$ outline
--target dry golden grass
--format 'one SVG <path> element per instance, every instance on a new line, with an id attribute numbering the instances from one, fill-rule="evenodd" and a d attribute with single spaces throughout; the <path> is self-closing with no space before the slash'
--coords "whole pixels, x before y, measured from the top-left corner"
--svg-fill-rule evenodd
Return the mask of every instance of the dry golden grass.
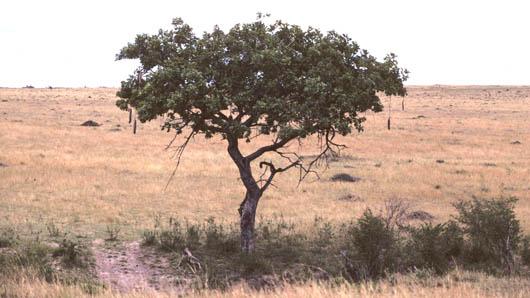
<path id="1" fill-rule="evenodd" d="M 354 297 L 418 297 L 430 298 L 435 297 L 445 298 L 450 297 L 463 297 L 467 298 L 484 297 L 527 297 L 530 290 L 530 280 L 518 277 L 498 278 L 478 273 L 463 272 L 456 270 L 443 277 L 426 277 L 420 278 L 416 276 L 406 275 L 393 276 L 391 280 L 386 280 L 375 282 L 355 284 L 345 284 L 335 287 L 330 287 L 324 284 L 312 283 L 297 285 L 287 285 L 283 287 L 265 291 L 256 291 L 242 285 L 236 286 L 224 292 L 213 290 L 205 290 L 200 292 L 190 293 L 186 296 L 197 298 L 208 297 L 230 298 L 243 297 L 261 298 L 270 297 Z M 158 298 L 175 297 L 183 293 L 173 292 L 144 291 L 124 293 L 101 289 L 92 295 L 87 294 L 85 290 L 77 286 L 71 286 L 56 284 L 51 284 L 26 276 L 16 281 L 10 280 L 1 280 L 0 293 L 4 293 L 8 297 L 37 297 L 44 298 L 67 297 L 95 297 L 134 298 L 146 297 Z"/>
<path id="2" fill-rule="evenodd" d="M 222 221 L 237 221 L 237 209 L 244 192 L 236 169 L 227 156 L 225 143 L 217 137 L 212 140 L 196 138 L 186 151 L 180 168 L 166 191 L 164 187 L 174 167 L 173 151 L 163 149 L 173 136 L 159 130 L 160 121 L 139 125 L 138 133 L 133 136 L 127 114 L 114 107 L 116 89 L 0 89 L 0 164 L 0 224 L 17 227 L 21 233 L 43 230 L 47 223 L 53 222 L 64 230 L 93 239 L 105 237 L 105 227 L 110 224 L 121 225 L 122 237 L 138 238 L 138 231 L 152 225 L 154 214 L 200 220 L 213 216 Z M 401 112 L 401 99 L 393 98 L 392 130 L 386 130 L 387 111 L 379 114 L 366 114 L 366 131 L 340 140 L 350 147 L 343 152 L 343 158 L 321 171 L 321 180 L 309 179 L 297 187 L 297 172 L 282 173 L 262 199 L 258 213 L 265 218 L 278 213 L 290 220 L 309 223 L 316 215 L 338 221 L 355 217 L 367 207 L 378 208 L 386 198 L 399 197 L 411 202 L 415 208 L 430 212 L 439 221 L 446 220 L 455 212 L 451 205 L 455 200 L 481 196 L 515 195 L 520 199 L 516 211 L 526 233 L 530 230 L 530 125 L 530 87 L 435 87 L 410 87 L 405 103 L 406 110 Z M 435 281 L 408 280 L 406 276 L 396 284 L 386 282 L 348 286 L 333 289 L 313 284 L 287 287 L 266 293 L 253 292 L 243 287 L 237 287 L 226 293 L 214 292 L 199 293 L 195 296 L 236 297 L 242 296 L 261 297 L 345 297 L 354 294 L 369 297 L 391 296 L 396 297 L 524 297 L 530 290 L 528 279 L 507 278 L 499 279 L 478 274 L 466 278 L 466 273 L 456 273 L 462 282 L 456 282 L 455 273 Z M 27 279 L 15 282 L 3 281 L 11 294 L 22 297 L 76 297 L 84 295 L 81 289 Z M 343 172 L 362 177 L 358 183 L 336 183 L 329 180 L 332 175 Z M 294 144 L 289 149 L 307 155 L 315 153 L 315 139 L 304 141 L 304 148 Z M 164 297 L 165 293 L 132 293 L 125 295 L 106 291 L 103 296 L 126 297 Z M 89 118 L 104 125 L 95 128 L 79 126 Z M 244 148 L 248 152 L 252 147 L 265 144 L 271 140 L 264 138 Z M 346 201 L 337 199 L 348 194 L 360 197 L 359 201 Z"/>
<path id="3" fill-rule="evenodd" d="M 227 155 L 224 142 L 218 138 L 209 141 L 198 136 L 185 152 L 181 166 L 166 192 L 164 187 L 174 167 L 171 150 L 163 150 L 173 135 L 159 130 L 160 121 L 139 125 L 138 133 L 133 136 L 127 114 L 115 108 L 115 89 L 0 89 L 0 162 L 8 166 L 0 168 L 0 218 L 8 225 L 33 226 L 52 221 L 72 232 L 85 234 L 90 237 L 101 237 L 106 224 L 119 223 L 128 236 L 135 237 L 138 230 L 151 225 L 154 214 L 202 220 L 209 216 L 226 221 L 237 221 L 237 207 L 243 195 L 243 189 L 235 167 Z M 386 130 L 387 112 L 367 115 L 365 132 L 341 139 L 349 148 L 343 152 L 343 159 L 322 170 L 320 180 L 309 179 L 296 188 L 297 172 L 283 173 L 274 181 L 277 187 L 269 189 L 260 203 L 259 214 L 266 217 L 278 212 L 287 218 L 306 222 L 318 215 L 337 220 L 352 218 L 369 206 L 375 208 L 390 197 L 400 197 L 412 202 L 416 208 L 430 212 L 439 220 L 444 220 L 454 213 L 451 203 L 456 200 L 479 196 L 515 195 L 520 198 L 516 211 L 526 231 L 530 226 L 530 157 L 530 127 L 527 122 L 530 117 L 530 88 L 524 87 L 411 87 L 402 112 L 400 98 L 393 98 L 392 130 Z M 342 172 L 362 177 L 358 183 L 334 183 L 329 181 L 330 175 Z M 289 148 L 304 154 L 314 153 L 314 140 L 307 140 L 301 148 L 295 143 Z M 95 128 L 81 127 L 81 123 L 90 118 L 103 125 Z M 350 202 L 337 199 L 348 194 L 359 196 L 362 201 Z M 269 138 L 262 138 L 255 146 L 269 142 Z M 112 131 L 118 124 L 122 130 Z"/>

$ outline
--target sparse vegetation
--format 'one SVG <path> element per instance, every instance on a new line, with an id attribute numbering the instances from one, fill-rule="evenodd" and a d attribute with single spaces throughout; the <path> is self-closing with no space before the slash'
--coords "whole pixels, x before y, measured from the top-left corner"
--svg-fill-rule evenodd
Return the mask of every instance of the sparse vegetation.
<path id="1" fill-rule="evenodd" d="M 110 241 L 116 241 L 118 240 L 120 235 L 121 229 L 120 225 L 116 224 L 109 224 L 108 226 L 107 224 L 106 230 L 107 236 L 105 240 Z"/>
<path id="2" fill-rule="evenodd" d="M 259 221 L 256 231 L 259 241 L 253 254 L 240 253 L 239 248 L 239 232 L 236 224 L 219 224 L 212 217 L 201 223 L 178 220 L 172 217 L 163 222 L 161 217 L 156 216 L 154 228 L 143 232 L 143 245 L 154 247 L 173 261 L 174 274 L 186 279 L 187 290 L 226 289 L 243 279 L 251 288 L 272 289 L 284 283 L 304 284 L 313 281 L 324 281 L 339 285 L 370 280 L 388 279 L 397 274 L 414 274 L 423 278 L 431 278 L 432 274 L 445 274 L 460 267 L 491 272 L 492 268 L 507 268 L 504 273 L 516 273 L 515 268 L 528 264 L 528 238 L 521 240 L 518 228 L 518 222 L 513 213 L 515 198 L 459 201 L 455 206 L 458 212 L 457 221 L 451 220 L 442 224 L 422 223 L 418 225 L 407 219 L 411 207 L 398 200 L 388 201 L 385 208 L 376 215 L 368 208 L 357 220 L 335 224 L 317 216 L 311 226 L 301 228 L 281 217 Z M 30 270 L 37 273 L 36 277 L 51 282 L 80 285 L 88 292 L 96 293 L 102 289 L 98 283 L 90 280 L 91 270 L 90 252 L 83 244 L 66 237 L 55 247 L 46 245 L 36 238 L 30 241 L 20 240 L 15 231 L 7 230 L 2 233 L 3 244 L 9 251 L 0 253 L 0 264 L 5 274 L 11 271 Z M 81 269 L 74 279 L 57 270 L 54 259 L 70 274 L 77 268 Z M 517 273 L 524 275 L 529 273 L 523 270 Z"/>
<path id="3" fill-rule="evenodd" d="M 457 220 L 462 226 L 464 232 L 468 238 L 468 243 L 465 256 L 468 262 L 485 265 L 492 270 L 496 270 L 500 268 L 510 273 L 514 271 L 515 265 L 515 254 L 519 247 L 521 239 L 520 222 L 516 219 L 514 210 L 515 198 L 501 198 L 497 199 L 481 199 L 475 198 L 471 201 L 461 201 L 456 203 L 455 206 L 459 213 Z"/>
<path id="4" fill-rule="evenodd" d="M 527 266 L 530 266 L 530 236 L 527 236 L 522 239 L 521 250 L 520 254 L 521 254 L 522 263 Z"/>
<path id="5" fill-rule="evenodd" d="M 0 254 L 0 276 L 9 276 L 19 271 L 32 271 L 37 277 L 49 282 L 56 281 L 55 272 L 50 261 L 50 254 L 52 249 L 39 241 L 33 240 L 24 240 L 26 241 L 21 241 L 7 249 L 2 250 Z"/>
<path id="6" fill-rule="evenodd" d="M 62 235 L 63 235 L 60 228 L 53 222 L 48 222 L 50 223 L 46 224 L 46 229 L 49 235 L 49 236 L 54 238 L 59 237 Z"/>
<path id="7" fill-rule="evenodd" d="M 395 199 L 387 204 L 386 211 L 375 214 L 368 208 L 358 220 L 334 224 L 319 217 L 315 218 L 313 225 L 303 228 L 280 217 L 260 221 L 255 231 L 259 241 L 255 253 L 251 255 L 238 253 L 238 225 L 223 225 L 210 218 L 204 223 L 192 223 L 171 218 L 162 226 L 158 218 L 156 229 L 144 231 L 144 245 L 156 246 L 160 251 L 179 255 L 176 264 L 182 274 L 199 279 L 202 288 L 224 288 L 242 279 L 259 288 L 287 281 L 306 282 L 313 280 L 339 280 L 355 282 L 386 278 L 396 273 L 419 272 L 431 272 L 429 274 L 444 274 L 459 267 L 491 272 L 490 262 L 495 261 L 496 268 L 507 264 L 502 255 L 493 254 L 495 250 L 486 258 L 486 252 L 480 251 L 481 258 L 472 257 L 484 243 L 489 243 L 488 249 L 493 249 L 495 241 L 506 242 L 507 236 L 497 240 L 494 231 L 504 230 L 506 224 L 514 225 L 516 219 L 509 216 L 513 211 L 514 200 L 501 199 L 482 200 L 478 207 L 476 201 L 462 201 L 455 205 L 459 215 L 457 219 L 437 224 L 426 222 L 418 224 L 407 219 L 408 208 Z M 522 264 L 528 259 L 528 245 L 525 241 L 519 250 Z M 469 226 L 477 227 L 477 222 L 469 223 L 468 218 L 480 219 L 480 233 Z M 494 214 L 508 220 L 491 220 Z M 509 268 L 518 268 L 513 258 Z"/>
<path id="8" fill-rule="evenodd" d="M 82 244 L 78 242 L 65 237 L 60 243 L 58 247 L 54 249 L 52 255 L 55 257 L 61 257 L 62 261 L 66 267 L 87 267 L 89 262 L 89 252 L 87 248 Z"/>
<path id="9" fill-rule="evenodd" d="M 512 128 L 524 126 L 529 115 L 527 102 L 529 88 L 517 87 L 518 96 L 504 92 L 496 96 L 495 87 L 488 87 L 499 109 L 494 126 L 492 116 L 481 109 L 481 91 L 471 87 L 411 87 L 409 91 L 407 110 L 392 120 L 405 130 L 387 132 L 384 116 L 376 115 L 367 117 L 367 129 L 361 138 L 343 139 L 350 149 L 329 165 L 330 171 L 322 171 L 320 181 L 311 180 L 297 187 L 297 175 L 286 175 L 270 188 L 259 208 L 265 219 L 257 220 L 259 259 L 239 259 L 237 225 L 231 224 L 240 189 L 237 183 L 223 183 L 226 179 L 236 182 L 238 171 L 225 163 L 224 151 L 214 138 L 207 143 L 200 139 L 194 140 L 171 185 L 162 193 L 160 181 L 166 179 L 173 166 L 167 164 L 168 155 L 156 150 L 166 144 L 167 137 L 155 124 L 142 124 L 136 136 L 127 128 L 127 118 L 115 111 L 112 89 L 39 89 L 1 89 L 2 106 L 0 144 L 0 169 L 0 215 L 3 221 L 0 230 L 0 259 L 16 266 L 1 266 L 0 296 L 30 297 L 36 293 L 49 296 L 83 297 L 87 293 L 99 293 L 103 296 L 127 296 L 102 287 L 85 275 L 93 266 L 68 266 L 61 254 L 53 255 L 65 237 L 92 251 L 92 241 L 100 240 L 105 249 L 113 250 L 141 236 L 146 244 L 141 249 L 157 258 L 170 258 L 172 267 L 178 264 L 179 285 L 186 285 L 189 279 L 201 291 L 190 295 L 247 296 L 351 296 L 352 292 L 373 296 L 398 295 L 407 296 L 524 296 L 530 289 L 528 274 L 528 239 L 522 236 L 515 253 L 513 275 L 496 262 L 472 262 L 469 257 L 471 238 L 457 221 L 458 213 L 451 206 L 456 198 L 466 199 L 487 187 L 487 195 L 495 198 L 517 196 L 519 200 L 514 211 L 522 233 L 528 235 L 530 212 L 528 196 L 528 161 L 524 157 L 524 146 L 511 146 L 510 141 L 517 139 L 524 145 L 528 143 L 528 132 Z M 396 228 L 400 259 L 392 274 L 391 269 L 376 281 L 344 282 L 349 278 L 341 252 L 347 249 L 345 232 L 354 227 L 366 208 L 372 208 L 374 216 L 385 218 L 385 205 L 393 196 L 410 205 L 402 225 L 414 230 Z M 171 216 L 198 226 L 200 243 L 188 255 L 177 249 L 165 250 L 158 244 L 159 231 L 166 230 Z M 451 252 L 447 258 L 434 257 L 433 251 L 451 251 L 449 247 L 460 247 L 459 240 L 445 248 L 444 235 L 451 218 L 462 231 L 463 247 L 460 254 Z M 25 262 L 15 262 L 12 253 L 38 255 L 39 249 L 46 251 L 45 266 L 31 265 L 30 256 L 21 257 Z M 118 123 L 125 129 L 121 132 L 111 132 L 107 129 L 86 129 L 78 126 L 85 119 L 92 119 L 109 128 Z M 331 175 L 344 172 L 363 176 L 358 183 L 331 183 Z M 102 241 L 108 237 L 107 226 L 119 221 L 121 230 L 117 241 Z M 433 106 L 459 106 L 450 115 L 436 112 Z M 155 229 L 151 225 L 154 213 L 161 214 L 164 224 Z M 315 152 L 293 146 L 288 149 L 311 157 Z M 210 229 L 202 219 L 214 214 L 216 219 Z M 249 287 L 232 281 L 246 277 Z M 427 115 L 421 121 L 409 119 L 418 114 Z M 426 241 L 415 241 L 416 253 L 410 253 L 415 237 Z M 283 210 L 283 218 L 272 219 L 278 210 Z M 185 237 L 187 233 L 186 222 L 179 220 Z M 32 241 L 40 248 L 23 249 Z M 51 274 L 43 274 L 39 268 L 51 268 Z M 449 144 L 445 141 L 456 138 L 461 142 Z M 349 194 L 353 197 L 342 200 L 336 199 Z M 440 158 L 446 159 L 444 164 L 435 163 Z M 257 287 L 265 288 L 262 292 L 252 291 Z M 159 261 L 152 266 L 167 266 Z M 164 291 L 154 295 L 165 297 Z M 81 258 L 88 251 L 80 250 Z M 102 100 L 87 100 L 88 96 Z M 445 225 L 441 233 L 438 224 Z M 443 187 L 435 191 L 435 184 Z M 282 256 L 278 262 L 275 254 Z"/>
<path id="10" fill-rule="evenodd" d="M 356 223 L 350 228 L 346 236 L 349 249 L 343 256 L 347 259 L 346 264 L 347 272 L 353 280 L 362 280 L 379 278 L 396 271 L 401 260 L 398 235 L 393 226 L 389 225 L 381 216 L 375 216 L 369 208 Z"/>
<path id="11" fill-rule="evenodd" d="M 18 238 L 15 230 L 11 227 L 0 228 L 0 248 L 3 248 L 10 247 L 15 244 Z"/>
<path id="12" fill-rule="evenodd" d="M 409 256 L 404 257 L 410 261 L 409 266 L 420 269 L 430 269 L 439 274 L 447 272 L 450 268 L 452 263 L 454 266 L 461 256 L 463 250 L 464 242 L 462 229 L 453 220 L 443 224 L 422 223 L 419 227 L 409 227 L 410 238 L 403 252 Z"/>
<path id="13" fill-rule="evenodd" d="M 93 280 L 90 264 L 90 253 L 86 247 L 79 243 L 66 238 L 56 245 L 44 242 L 37 237 L 31 237 L 29 238 L 18 235 L 13 237 L 19 239 L 15 242 L 12 242 L 9 247 L 0 248 L 0 282 L 10 278 L 23 278 L 23 274 L 30 274 L 33 278 L 40 279 L 47 282 L 54 283 L 74 284 L 86 286 L 87 283 L 98 284 Z M 2 289 L 0 286 L 0 294 Z"/>

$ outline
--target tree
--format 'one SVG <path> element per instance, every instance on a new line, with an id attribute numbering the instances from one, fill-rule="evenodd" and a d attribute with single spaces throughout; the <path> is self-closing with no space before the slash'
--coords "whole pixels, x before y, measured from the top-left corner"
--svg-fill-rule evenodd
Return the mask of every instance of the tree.
<path id="1" fill-rule="evenodd" d="M 227 143 L 228 153 L 238 169 L 247 193 L 239 207 L 242 251 L 249 252 L 254 249 L 254 230 L 256 210 L 260 199 L 277 174 L 295 168 L 299 169 L 300 181 L 313 171 L 318 162 L 345 147 L 335 141 L 337 135 L 349 135 L 353 130 L 362 131 L 365 118 L 358 114 L 367 111 L 383 111 L 379 94 L 404 96 L 406 92 L 402 82 L 407 79 L 407 71 L 398 67 L 395 55 L 390 54 L 381 62 L 361 48 L 347 36 L 331 31 L 325 34 L 314 28 L 305 29 L 279 21 L 267 22 L 259 13 L 256 22 L 236 25 L 226 33 L 216 26 L 209 32 L 204 32 L 202 36 L 196 36 L 191 27 L 178 18 L 173 20 L 172 30 L 161 30 L 155 35 L 141 34 L 119 52 L 117 59 L 138 59 L 141 65 L 136 73 L 121 83 L 117 104 L 121 109 L 136 108 L 139 121 L 144 122 L 160 117 L 166 118 L 162 128 L 175 132 L 175 136 L 186 133 L 185 142 L 177 148 L 177 167 L 183 151 L 194 135 L 203 134 L 207 139 L 219 134 Z M 298 141 L 315 134 L 321 141 L 318 156 L 309 161 L 284 149 L 292 142 Z M 256 136 L 272 136 L 271 143 L 245 155 L 240 149 L 239 141 L 251 142 Z M 263 160 L 265 154 L 278 154 L 283 166 Z M 257 180 L 252 171 L 252 164 L 258 161 L 264 174 Z"/>

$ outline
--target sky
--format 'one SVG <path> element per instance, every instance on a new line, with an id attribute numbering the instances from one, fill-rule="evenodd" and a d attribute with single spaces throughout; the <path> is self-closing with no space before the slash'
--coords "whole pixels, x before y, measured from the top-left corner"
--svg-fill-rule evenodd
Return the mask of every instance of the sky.
<path id="1" fill-rule="evenodd" d="M 504 0 L 499 1 L 477 0 L 451 0 L 437 1 L 427 0 L 301 1 L 278 0 L 214 1 L 192 0 L 183 1 L 143 0 L 114 1 L 0 0 L 0 87 L 21 87 L 27 85 L 38 87 L 117 87 L 137 67 L 138 61 L 115 61 L 115 54 L 139 33 L 155 33 L 161 28 L 170 30 L 172 18 L 181 17 L 199 34 L 211 30 L 216 23 L 225 31 L 235 24 L 255 21 L 257 12 L 270 13 L 272 19 L 281 19 L 289 23 L 346 33 L 363 48 L 380 59 L 390 52 L 397 54 L 400 65 L 410 70 L 409 85 L 453 84 L 458 85 L 530 85 L 530 1 Z"/>

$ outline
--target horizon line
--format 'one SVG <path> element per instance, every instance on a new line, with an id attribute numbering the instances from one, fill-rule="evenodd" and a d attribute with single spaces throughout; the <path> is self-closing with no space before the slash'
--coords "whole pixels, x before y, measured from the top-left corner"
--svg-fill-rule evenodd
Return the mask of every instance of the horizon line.
<path id="1" fill-rule="evenodd" d="M 431 84 L 406 84 L 403 86 L 412 88 L 419 87 L 530 87 L 530 83 L 526 84 L 464 84 L 446 84 L 435 83 Z M 56 86 L 50 85 L 43 87 L 34 86 L 30 84 L 25 86 L 16 87 L 4 86 L 0 86 L 0 89 L 119 89 L 119 86 Z"/>

